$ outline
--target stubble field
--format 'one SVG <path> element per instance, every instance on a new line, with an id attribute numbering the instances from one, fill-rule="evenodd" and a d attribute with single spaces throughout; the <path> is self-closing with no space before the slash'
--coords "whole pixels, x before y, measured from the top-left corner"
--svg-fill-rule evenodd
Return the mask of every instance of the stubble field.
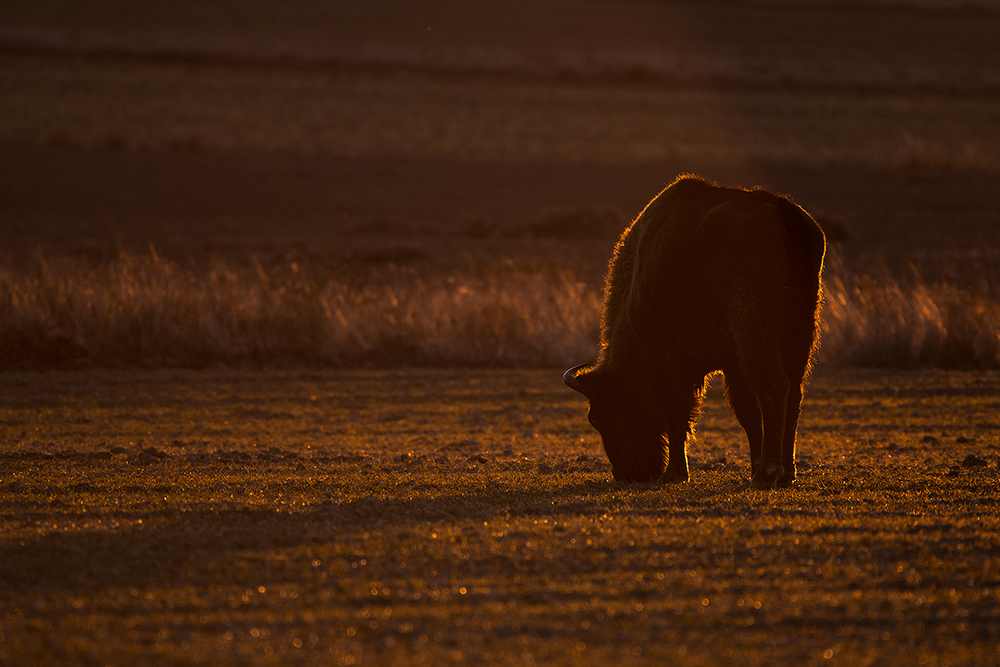
<path id="1" fill-rule="evenodd" d="M 800 426 L 800 477 L 794 489 L 778 492 L 751 491 L 744 437 L 717 390 L 710 391 L 699 435 L 691 447 L 692 482 L 678 487 L 613 483 L 597 436 L 586 423 L 584 401 L 562 385 L 555 369 L 538 371 L 142 372 L 4 374 L 0 435 L 5 443 L 0 557 L 1 659 L 5 664 L 575 664 L 846 664 L 990 664 L 999 660 L 1000 564 L 998 380 L 994 373 L 844 372 L 816 377 Z"/>

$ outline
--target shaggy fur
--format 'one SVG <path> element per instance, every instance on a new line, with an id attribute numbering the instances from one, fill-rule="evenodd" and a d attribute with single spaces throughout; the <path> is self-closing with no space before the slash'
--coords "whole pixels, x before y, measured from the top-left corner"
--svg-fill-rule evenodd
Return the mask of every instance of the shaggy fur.
<path id="1" fill-rule="evenodd" d="M 682 176 L 654 198 L 618 240 L 606 279 L 600 353 L 595 363 L 567 370 L 565 382 L 590 398 L 589 422 L 600 432 L 616 480 L 680 482 L 689 478 L 685 446 L 699 412 L 707 377 L 722 371 L 729 403 L 749 439 L 753 487 L 789 486 L 795 478 L 795 438 L 804 381 L 817 338 L 825 239 L 822 230 L 806 212 L 790 200 L 760 189 L 748 190 L 719 187 L 692 176 Z"/>

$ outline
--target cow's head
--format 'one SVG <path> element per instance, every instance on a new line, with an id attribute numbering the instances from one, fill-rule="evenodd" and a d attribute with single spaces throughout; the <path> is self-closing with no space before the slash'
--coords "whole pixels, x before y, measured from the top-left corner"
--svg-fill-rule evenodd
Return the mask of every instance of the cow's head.
<path id="1" fill-rule="evenodd" d="M 643 390 L 607 368 L 584 364 L 567 370 L 564 376 L 565 384 L 588 397 L 590 404 L 588 420 L 601 435 L 605 451 L 611 464 L 614 478 L 619 481 L 646 482 L 656 480 L 663 474 L 666 464 L 665 442 L 662 429 L 658 427 L 643 406 L 648 404 L 648 397 L 643 395 Z"/>

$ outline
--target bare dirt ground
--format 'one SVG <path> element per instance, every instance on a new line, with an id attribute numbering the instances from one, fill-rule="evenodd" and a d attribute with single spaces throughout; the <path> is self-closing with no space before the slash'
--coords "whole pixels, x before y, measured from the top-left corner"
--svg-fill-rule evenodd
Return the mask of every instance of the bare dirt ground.
<path id="1" fill-rule="evenodd" d="M 989 664 L 997 661 L 1000 533 L 998 379 L 994 373 L 839 373 L 815 378 L 800 427 L 800 480 L 789 492 L 754 492 L 748 488 L 748 456 L 741 431 L 716 390 L 710 393 L 697 442 L 691 446 L 692 482 L 679 486 L 615 484 L 581 400 L 552 371 L 150 372 L 4 374 L 0 426 L 3 443 L 0 518 L 0 660 L 5 664 L 630 664 L 670 662 L 674 664 Z"/>

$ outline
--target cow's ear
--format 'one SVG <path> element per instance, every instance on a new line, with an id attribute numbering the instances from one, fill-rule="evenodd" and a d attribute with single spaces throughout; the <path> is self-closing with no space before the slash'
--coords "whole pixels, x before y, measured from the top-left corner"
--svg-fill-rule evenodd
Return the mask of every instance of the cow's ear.
<path id="1" fill-rule="evenodd" d="M 602 383 L 601 379 L 603 374 L 600 366 L 595 366 L 591 364 L 581 364 L 570 369 L 565 372 L 563 378 L 565 383 L 571 388 L 583 394 L 589 398 L 594 396 L 598 392 Z"/>

